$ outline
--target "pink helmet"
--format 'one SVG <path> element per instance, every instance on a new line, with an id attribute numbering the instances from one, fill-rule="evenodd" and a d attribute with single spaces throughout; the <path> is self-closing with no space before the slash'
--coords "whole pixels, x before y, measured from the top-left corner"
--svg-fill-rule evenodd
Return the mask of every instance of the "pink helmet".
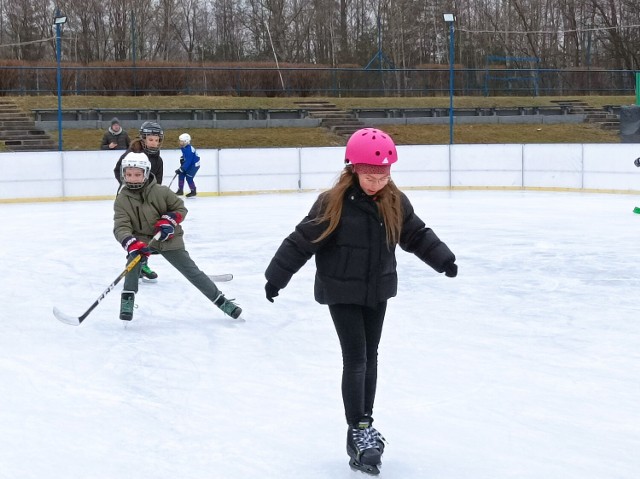
<path id="1" fill-rule="evenodd" d="M 355 164 L 364 164 L 378 166 L 389 166 L 397 161 L 397 153 L 395 144 L 389 135 L 381 130 L 373 128 L 365 128 L 355 131 L 346 143 L 345 163 Z"/>

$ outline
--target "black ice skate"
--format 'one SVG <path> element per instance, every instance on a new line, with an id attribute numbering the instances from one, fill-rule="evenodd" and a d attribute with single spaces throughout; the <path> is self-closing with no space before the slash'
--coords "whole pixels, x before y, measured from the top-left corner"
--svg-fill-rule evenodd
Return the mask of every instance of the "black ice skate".
<path id="1" fill-rule="evenodd" d="M 122 291 L 121 296 L 120 316 L 118 317 L 122 320 L 127 321 L 131 321 L 133 314 L 135 298 L 135 293 L 131 291 Z"/>
<path id="2" fill-rule="evenodd" d="M 194 189 L 189 192 L 189 193 L 185 195 L 187 198 L 191 198 L 196 196 L 197 194 L 196 189 Z"/>
<path id="3" fill-rule="evenodd" d="M 184 189 L 180 188 L 174 193 L 178 196 L 183 196 L 184 194 L 183 190 Z"/>
<path id="4" fill-rule="evenodd" d="M 381 434 L 377 429 L 372 426 L 373 420 L 372 416 L 366 415 L 362 421 L 369 420 L 369 427 L 371 435 L 376 442 L 380 450 L 381 456 L 384 452 L 386 444 L 387 446 L 387 441 Z"/>
<path id="5" fill-rule="evenodd" d="M 381 461 L 381 450 L 376 439 L 372 435 L 369 418 L 364 418 L 358 424 L 349 426 L 347 433 L 347 442 L 346 446 L 347 452 L 350 458 L 349 464 L 352 469 L 361 471 L 371 475 L 377 475 L 381 472 L 379 468 Z"/>
<path id="6" fill-rule="evenodd" d="M 234 319 L 238 319 L 238 318 L 242 312 L 242 309 L 230 300 L 229 300 L 221 293 L 218 297 L 213 303 L 226 314 Z"/>

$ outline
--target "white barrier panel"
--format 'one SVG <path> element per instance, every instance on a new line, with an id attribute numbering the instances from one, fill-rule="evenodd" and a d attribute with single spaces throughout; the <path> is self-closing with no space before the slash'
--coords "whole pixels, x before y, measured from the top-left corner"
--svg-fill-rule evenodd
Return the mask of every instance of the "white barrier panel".
<path id="1" fill-rule="evenodd" d="M 116 195 L 118 188 L 118 183 L 115 176 L 114 168 L 123 151 L 115 152 L 91 151 L 87 152 L 63 152 L 64 170 L 64 195 L 70 197 Z"/>
<path id="2" fill-rule="evenodd" d="M 221 192 L 242 192 L 278 190 L 298 190 L 300 181 L 299 149 L 293 148 L 264 148 L 260 149 L 234 149 L 220 150 L 219 157 L 219 183 Z"/>
<path id="3" fill-rule="evenodd" d="M 640 147 L 636 144 L 623 144 L 617 145 L 596 144 L 592 145 L 585 145 L 584 158 L 584 189 L 597 189 L 629 191 L 640 189 L 640 179 L 638 175 L 640 168 L 635 167 L 633 160 L 640 155 Z"/>
<path id="4" fill-rule="evenodd" d="M 344 161 L 345 147 L 327 147 L 319 148 L 304 148 L 300 149 L 300 168 L 301 178 L 300 189 L 304 190 L 315 189 L 327 189 L 331 187 L 339 177 L 341 171 L 344 167 Z"/>
<path id="5" fill-rule="evenodd" d="M 640 168 L 634 167 L 633 160 L 640 155 L 640 149 L 634 144 L 557 144 L 493 145 L 403 145 L 398 147 L 399 160 L 392 169 L 394 179 L 400 187 L 447 188 L 451 186 L 459 188 L 557 188 L 636 192 L 640 190 Z M 335 182 L 344 164 L 344 147 L 321 148 L 257 148 L 217 150 L 213 149 L 200 149 L 201 168 L 196 178 L 198 193 L 220 193 L 327 189 Z M 67 151 L 63 152 L 38 152 L 0 153 L 0 200 L 52 199 L 114 196 L 118 187 L 112 170 L 123 151 Z M 163 149 L 162 154 L 164 162 L 164 185 L 169 183 L 179 165 L 180 149 Z M 177 190 L 177 181 L 173 181 L 172 190 Z"/>
<path id="6" fill-rule="evenodd" d="M 583 179 L 582 175 L 583 169 L 582 161 L 583 145 L 579 144 L 530 144 L 523 147 L 524 178 L 523 183 L 525 187 L 548 188 L 573 188 L 578 189 L 582 188 Z"/>
<path id="7" fill-rule="evenodd" d="M 62 158 L 59 152 L 17 152 L 0 154 L 0 199 L 9 199 L 60 197 L 64 195 L 63 186 L 63 165 Z"/>
<path id="8" fill-rule="evenodd" d="M 500 145 L 484 145 L 480 148 L 476 145 L 456 145 L 452 146 L 451 163 L 452 176 L 451 185 L 457 187 L 522 187 L 523 172 L 522 167 L 522 145 L 498 144 Z"/>
<path id="9" fill-rule="evenodd" d="M 444 188 L 449 187 L 450 183 L 449 154 L 449 149 L 448 145 L 406 145 L 397 147 L 398 155 L 398 161 L 392 168 L 394 181 L 401 187 L 429 187 Z"/>

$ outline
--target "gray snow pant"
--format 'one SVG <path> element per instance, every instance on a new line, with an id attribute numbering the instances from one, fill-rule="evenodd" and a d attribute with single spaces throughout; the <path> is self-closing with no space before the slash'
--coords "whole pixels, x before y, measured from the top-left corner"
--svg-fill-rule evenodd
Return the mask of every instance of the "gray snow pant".
<path id="1" fill-rule="evenodd" d="M 216 300 L 221 293 L 213 281 L 203 272 L 198 267 L 184 248 L 177 250 L 170 250 L 156 253 L 161 255 L 212 302 Z M 125 278 L 124 283 L 123 290 L 137 292 L 140 272 L 143 263 L 142 259 Z"/>

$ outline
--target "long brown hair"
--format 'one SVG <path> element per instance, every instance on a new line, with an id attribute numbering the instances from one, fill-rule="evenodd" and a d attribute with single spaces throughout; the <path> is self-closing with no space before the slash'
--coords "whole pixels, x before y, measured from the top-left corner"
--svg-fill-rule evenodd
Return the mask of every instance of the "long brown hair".
<path id="1" fill-rule="evenodd" d="M 354 173 L 351 165 L 346 165 L 333 187 L 324 194 L 318 217 L 313 221 L 318 224 L 328 221 L 328 226 L 314 242 L 318 242 L 329 236 L 338 226 L 341 216 L 344 199 L 347 190 L 353 185 L 358 184 L 358 176 Z M 383 220 L 386 232 L 387 245 L 394 245 L 398 243 L 402 229 L 403 215 L 400 191 L 391 179 L 376 195 L 376 202 L 379 213 Z"/>

